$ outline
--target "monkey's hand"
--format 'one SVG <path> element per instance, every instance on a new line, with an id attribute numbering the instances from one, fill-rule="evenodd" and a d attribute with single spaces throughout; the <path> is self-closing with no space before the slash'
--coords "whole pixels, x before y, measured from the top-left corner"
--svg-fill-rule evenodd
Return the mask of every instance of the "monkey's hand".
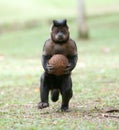
<path id="1" fill-rule="evenodd" d="M 51 65 L 47 64 L 46 69 L 47 73 L 52 74 L 54 73 L 54 67 Z"/>
<path id="2" fill-rule="evenodd" d="M 64 69 L 64 74 L 70 74 L 71 70 L 71 64 L 68 64 L 65 70 Z"/>

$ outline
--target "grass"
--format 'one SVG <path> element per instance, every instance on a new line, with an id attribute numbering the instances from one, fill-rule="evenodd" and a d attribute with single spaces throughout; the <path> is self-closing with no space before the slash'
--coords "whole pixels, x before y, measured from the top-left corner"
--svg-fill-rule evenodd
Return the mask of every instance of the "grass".
<path id="1" fill-rule="evenodd" d="M 39 101 L 39 79 L 43 70 L 41 65 L 40 58 L 42 51 L 43 44 L 49 34 L 49 24 L 44 23 L 43 25 L 33 29 L 28 29 L 10 33 L 6 33 L 0 36 L 0 42 L 0 62 L 0 100 L 0 117 L 0 129 L 5 130 L 9 129 L 10 130 L 14 129 L 23 130 L 51 130 L 49 129 L 56 130 L 64 130 L 68 129 L 72 130 L 76 129 L 87 130 L 97 130 L 95 129 L 104 130 L 118 130 L 119 126 L 118 113 L 109 113 L 107 118 L 105 112 L 107 109 L 114 108 L 119 109 L 119 86 L 118 88 L 119 80 L 119 58 L 118 53 L 119 47 L 118 45 L 119 41 L 118 37 L 119 33 L 118 29 L 119 23 L 119 15 L 110 15 L 106 16 L 90 18 L 89 21 L 90 35 L 91 39 L 87 41 L 82 41 L 76 40 L 78 48 L 79 60 L 76 68 L 73 72 L 72 76 L 73 80 L 73 87 L 74 95 L 70 103 L 70 112 L 66 113 L 63 113 L 59 111 L 61 99 L 56 103 L 52 103 L 50 100 L 50 107 L 43 110 L 37 110 L 37 104 Z M 72 37 L 77 40 L 76 29 L 76 23 L 72 20 L 69 23 Z M 114 117 L 110 117 L 113 115 Z"/>

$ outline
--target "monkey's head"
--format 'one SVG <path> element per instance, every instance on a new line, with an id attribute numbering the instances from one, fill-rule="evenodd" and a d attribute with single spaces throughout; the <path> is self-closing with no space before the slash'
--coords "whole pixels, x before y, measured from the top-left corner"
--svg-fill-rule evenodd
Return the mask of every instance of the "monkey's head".
<path id="1" fill-rule="evenodd" d="M 52 40 L 56 43 L 65 43 L 69 38 L 69 32 L 67 24 L 67 22 L 65 19 L 60 21 L 54 20 L 53 19 L 53 24 L 51 30 L 51 36 Z"/>

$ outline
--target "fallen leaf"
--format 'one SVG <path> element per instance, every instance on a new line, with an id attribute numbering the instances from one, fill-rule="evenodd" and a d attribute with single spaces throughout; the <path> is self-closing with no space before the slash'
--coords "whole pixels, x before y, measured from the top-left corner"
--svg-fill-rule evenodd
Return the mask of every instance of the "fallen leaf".
<path id="1" fill-rule="evenodd" d="M 34 91 L 34 92 L 39 93 L 40 89 L 39 91 L 39 88 L 35 88 Z"/>
<path id="2" fill-rule="evenodd" d="M 103 101 L 99 98 L 100 99 L 96 99 L 95 102 L 101 102 Z"/>

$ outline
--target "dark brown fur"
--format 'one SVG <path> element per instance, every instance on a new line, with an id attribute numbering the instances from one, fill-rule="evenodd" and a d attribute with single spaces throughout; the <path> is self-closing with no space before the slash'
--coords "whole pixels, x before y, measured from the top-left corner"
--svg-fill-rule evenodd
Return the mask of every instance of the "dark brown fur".
<path id="1" fill-rule="evenodd" d="M 73 40 L 72 39 L 68 39 L 65 43 L 66 44 L 58 44 L 57 42 L 57 44 L 53 41 L 51 40 L 53 39 L 48 39 L 45 44 L 43 52 L 43 55 L 51 55 L 51 56 L 55 54 L 62 54 L 66 56 L 71 55 L 77 55 L 76 45 L 75 44 Z"/>
<path id="2" fill-rule="evenodd" d="M 53 25 L 51 29 L 51 38 L 48 39 L 45 43 L 43 49 L 42 60 L 42 64 L 45 71 L 42 76 L 41 78 L 40 93 L 41 97 L 41 101 L 38 105 L 38 108 L 41 109 L 49 106 L 48 99 L 50 89 L 51 91 L 51 98 L 54 102 L 58 100 L 59 94 L 60 92 L 62 96 L 62 100 L 61 109 L 62 110 L 64 111 L 68 109 L 70 99 L 71 99 L 73 92 L 72 93 L 72 88 L 71 71 L 75 68 L 77 61 L 77 48 L 75 42 L 70 38 L 70 34 L 68 29 L 67 22 L 66 20 L 62 20 L 60 21 L 54 20 L 53 23 Z M 56 54 L 62 54 L 66 56 L 69 62 L 69 64 L 64 71 L 64 74 L 60 76 L 57 76 L 53 74 L 54 70 L 54 68 L 53 66 L 48 64 L 49 59 Z"/>

